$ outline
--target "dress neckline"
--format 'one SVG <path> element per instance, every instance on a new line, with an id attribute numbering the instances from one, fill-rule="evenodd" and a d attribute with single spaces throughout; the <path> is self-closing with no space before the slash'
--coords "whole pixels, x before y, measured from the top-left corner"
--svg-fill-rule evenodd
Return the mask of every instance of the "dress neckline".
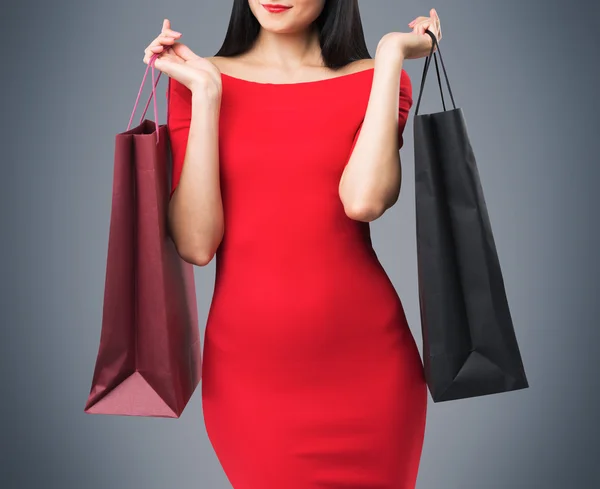
<path id="1" fill-rule="evenodd" d="M 240 78 L 223 73 L 221 73 L 221 76 L 235 81 L 249 84 L 253 85 L 264 86 L 280 86 L 284 87 L 295 86 L 302 86 L 311 85 L 329 82 L 335 80 L 346 78 L 374 71 L 374 67 L 362 70 L 355 72 L 342 75 L 319 80 L 285 83 L 281 83 L 261 82 L 250 80 Z"/>

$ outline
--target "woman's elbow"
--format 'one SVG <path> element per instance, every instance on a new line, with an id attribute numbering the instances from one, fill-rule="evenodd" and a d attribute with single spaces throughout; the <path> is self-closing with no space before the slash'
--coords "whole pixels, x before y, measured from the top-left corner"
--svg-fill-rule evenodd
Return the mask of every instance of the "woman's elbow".
<path id="1" fill-rule="evenodd" d="M 370 222 L 375 220 L 381 216 L 385 210 L 385 206 L 378 203 L 374 203 L 362 204 L 354 204 L 350 206 L 348 205 L 344 206 L 345 214 L 350 218 L 354 220 L 365 222 Z"/>
<path id="2" fill-rule="evenodd" d="M 187 262 L 197 266 L 205 266 L 210 263 L 215 253 L 213 252 L 206 251 L 196 248 L 192 248 L 176 247 L 177 252 L 182 259 Z"/>

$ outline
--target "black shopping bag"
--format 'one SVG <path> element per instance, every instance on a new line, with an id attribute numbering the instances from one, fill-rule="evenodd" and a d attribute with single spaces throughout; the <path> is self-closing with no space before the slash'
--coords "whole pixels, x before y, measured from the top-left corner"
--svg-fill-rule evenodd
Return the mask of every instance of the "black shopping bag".
<path id="1" fill-rule="evenodd" d="M 414 120 L 416 227 L 420 314 L 423 340 L 423 357 L 426 380 L 434 402 L 458 399 L 511 391 L 529 387 L 515 334 L 505 290 L 503 278 L 476 163 L 462 110 L 456 107 L 437 40 L 431 31 L 427 30 L 433 41 L 432 49 L 425 62 Z M 444 112 L 417 115 L 427 73 L 433 54 Z M 437 59 L 433 46 L 437 47 L 454 109 L 446 110 Z"/>

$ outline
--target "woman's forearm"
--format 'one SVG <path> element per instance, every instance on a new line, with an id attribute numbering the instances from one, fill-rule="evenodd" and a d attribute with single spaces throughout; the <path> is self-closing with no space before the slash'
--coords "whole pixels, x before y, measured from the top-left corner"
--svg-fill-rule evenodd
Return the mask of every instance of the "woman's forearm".
<path id="1" fill-rule="evenodd" d="M 184 162 L 179 181 L 169 205 L 169 224 L 172 237 L 180 256 L 186 261 L 202 266 L 210 262 L 223 237 L 224 226 L 222 201 L 220 188 L 218 138 L 221 95 L 207 95 L 200 91 L 192 93 L 192 109 L 188 140 Z"/>
<path id="2" fill-rule="evenodd" d="M 401 182 L 401 169 L 398 142 L 398 120 L 400 77 L 404 58 L 396 52 L 382 52 L 377 53 L 375 60 L 375 68 L 369 102 L 358 138 L 342 176 L 339 187 L 339 194 L 348 215 L 356 220 L 371 221 L 382 215 L 384 211 L 395 203 L 399 194 Z"/>

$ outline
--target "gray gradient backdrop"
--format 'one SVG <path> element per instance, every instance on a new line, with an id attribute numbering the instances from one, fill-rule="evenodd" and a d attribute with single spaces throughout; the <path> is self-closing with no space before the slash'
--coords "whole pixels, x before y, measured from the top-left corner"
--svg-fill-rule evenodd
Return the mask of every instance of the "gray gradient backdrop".
<path id="1" fill-rule="evenodd" d="M 3 7 L 2 118 L 2 270 L 0 365 L 1 384 L 0 481 L 1 489 L 181 489 L 230 487 L 207 438 L 203 422 L 199 389 L 179 420 L 86 415 L 82 410 L 89 391 L 99 340 L 109 220 L 115 133 L 125 130 L 144 70 L 143 49 L 159 33 L 164 16 L 184 35 L 182 40 L 202 56 L 213 55 L 225 35 L 231 0 L 176 0 L 169 2 L 116 2 L 30 1 Z M 362 0 L 361 7 L 367 41 L 373 55 L 379 38 L 390 30 L 408 31 L 407 22 L 436 6 L 443 23 L 442 51 L 457 104 L 464 110 L 478 162 L 516 329 L 531 387 L 524 391 L 430 405 L 418 489 L 592 489 L 600 486 L 597 444 L 598 439 L 599 273 L 597 220 L 599 169 L 598 100 L 599 2 L 457 0 L 432 3 L 413 0 Z M 372 225 L 375 246 L 403 301 L 412 330 L 421 348 L 416 275 L 412 110 L 401 154 L 405 179 L 398 204 Z M 214 279 L 214 263 L 196 270 L 200 317 L 204 326 Z M 434 75 L 427 84 L 423 112 L 442 110 Z M 405 66 L 417 89 L 424 60 L 407 60 Z M 159 116 L 164 123 L 166 77 L 160 80 Z"/>

